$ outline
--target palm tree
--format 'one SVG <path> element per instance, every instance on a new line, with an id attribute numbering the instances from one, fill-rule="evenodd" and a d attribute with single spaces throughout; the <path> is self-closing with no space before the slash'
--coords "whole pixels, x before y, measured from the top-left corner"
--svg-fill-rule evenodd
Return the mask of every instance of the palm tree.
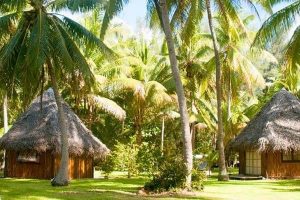
<path id="1" fill-rule="evenodd" d="M 213 23 L 211 7 L 211 0 L 192 0 L 190 1 L 172 1 L 168 2 L 171 8 L 173 19 L 172 17 L 171 24 L 174 29 L 181 30 L 181 36 L 183 40 L 187 43 L 189 43 L 191 37 L 196 31 L 198 27 L 201 20 L 205 16 L 204 12 L 207 12 L 209 26 L 215 54 L 216 76 L 217 103 L 218 113 L 218 148 L 220 156 L 219 157 L 219 165 L 220 169 L 219 174 L 219 180 L 224 180 L 228 179 L 225 163 L 224 150 L 223 137 L 224 139 L 221 104 L 222 105 L 221 73 L 221 63 L 220 63 L 218 42 L 215 35 L 215 27 Z M 241 30 L 244 31 L 244 27 L 242 22 L 238 14 L 238 10 L 241 6 L 243 1 L 239 0 L 237 1 L 227 0 L 222 1 L 213 1 L 215 7 L 215 11 L 220 12 L 225 19 L 227 24 L 234 23 L 241 25 Z M 151 21 L 157 21 L 160 17 L 155 14 L 153 7 L 149 3 L 150 13 L 149 17 Z M 254 3 L 250 0 L 246 1 L 246 3 L 256 10 Z"/>
<path id="2" fill-rule="evenodd" d="M 104 6 L 105 13 L 103 18 L 102 23 L 100 34 L 100 39 L 102 39 L 103 40 L 110 22 L 114 16 L 115 16 L 120 12 L 123 10 L 124 5 L 128 3 L 130 1 L 128 0 L 108 0 Z"/>
<path id="3" fill-rule="evenodd" d="M 9 24 L 14 21 L 18 22 L 17 27 L 5 45 L 0 49 L 0 71 L 2 72 L 3 78 L 6 82 L 9 90 L 13 89 L 17 84 L 23 91 L 29 101 L 37 92 L 47 74 L 51 79 L 51 83 L 54 91 L 58 112 L 59 125 L 62 133 L 61 138 L 62 143 L 61 150 L 61 161 L 59 171 L 52 181 L 52 185 L 57 186 L 61 186 L 68 185 L 68 141 L 66 119 L 62 107 L 62 101 L 57 84 L 59 76 L 65 74 L 69 74 L 76 70 L 81 72 L 87 84 L 89 84 L 94 80 L 88 64 L 81 52 L 77 44 L 85 43 L 92 46 L 96 46 L 106 53 L 111 54 L 111 52 L 101 41 L 82 26 L 74 21 L 60 14 L 51 12 L 53 10 L 68 9 L 72 11 L 84 11 L 95 7 L 98 1 L 92 1 L 84 2 L 79 0 L 69 1 L 65 0 L 61 1 L 35 0 L 26 0 L 14 1 L 6 0 L 0 4 L 0 10 L 9 9 L 8 13 L 0 18 L 0 26 L 1 30 L 0 37 L 4 37 L 10 30 Z"/>
<path id="4" fill-rule="evenodd" d="M 285 87 L 288 87 L 289 90 L 295 93 L 300 89 L 299 77 L 300 77 L 299 69 L 299 65 L 300 61 L 298 56 L 300 47 L 300 26 L 296 22 L 299 15 L 300 7 L 300 1 L 296 0 L 291 3 L 282 9 L 271 15 L 263 24 L 257 34 L 254 42 L 254 46 L 263 47 L 267 48 L 281 39 L 282 35 L 288 35 L 292 30 L 297 24 L 297 26 L 291 37 L 288 42 L 285 48 L 282 62 L 283 78 L 283 82 L 285 83 Z M 280 1 L 270 1 L 270 5 L 273 6 L 281 2 L 287 2 L 282 0 Z"/>
<path id="5" fill-rule="evenodd" d="M 153 120 L 157 115 L 161 109 L 170 106 L 175 105 L 174 98 L 169 93 L 168 86 L 169 88 L 171 77 L 169 71 L 169 67 L 166 63 L 166 58 L 161 56 L 154 55 L 152 52 L 153 47 L 151 42 L 139 41 L 129 39 L 131 45 L 126 49 L 122 48 L 122 52 L 119 53 L 119 58 L 116 62 L 120 65 L 114 64 L 107 65 L 98 70 L 111 79 L 107 81 L 107 85 L 106 87 L 108 92 L 113 93 L 114 98 L 120 98 L 125 100 L 125 105 L 127 112 L 133 119 L 133 127 L 136 137 L 136 144 L 141 145 L 143 136 L 142 131 L 143 125 L 146 120 L 149 121 Z"/>
<path id="6" fill-rule="evenodd" d="M 174 43 L 171 29 L 170 25 L 167 5 L 165 0 L 149 0 L 147 5 L 152 5 L 152 8 L 155 8 L 158 14 L 159 21 L 166 36 L 166 39 L 169 52 L 169 56 L 174 82 L 175 80 L 176 90 L 178 98 L 180 115 L 181 115 L 182 135 L 184 146 L 184 158 L 187 169 L 186 186 L 189 188 L 191 185 L 191 173 L 193 164 L 192 149 L 190 131 L 189 123 L 189 119 L 187 111 L 186 101 L 183 86 L 180 78 L 180 74 L 177 62 Z M 103 24 L 108 24 L 109 20 L 118 12 L 121 10 L 123 5 L 129 1 L 117 0 L 110 1 L 115 3 L 110 5 L 112 6 L 108 6 L 106 10 L 107 14 L 106 22 Z M 102 26 L 101 34 L 103 37 L 108 26 Z"/>
<path id="7" fill-rule="evenodd" d="M 8 99 L 7 94 L 8 93 L 4 92 L 3 97 L 3 134 L 5 134 L 8 130 Z M 3 162 L 1 168 L 3 168 L 4 170 L 5 162 L 5 152 L 4 150 L 3 158 Z"/>
<path id="8" fill-rule="evenodd" d="M 191 187 L 191 174 L 193 166 L 192 144 L 191 139 L 189 121 L 189 116 L 188 116 L 186 100 L 183 85 L 180 76 L 176 55 L 172 32 L 169 20 L 169 14 L 166 1 L 164 0 L 154 0 L 159 17 L 160 15 L 161 23 L 162 27 L 165 34 L 168 48 L 169 56 L 172 72 L 176 87 L 176 91 L 178 98 L 180 116 L 181 121 L 182 135 L 184 147 L 184 160 L 187 170 L 186 185 L 187 189 Z"/>

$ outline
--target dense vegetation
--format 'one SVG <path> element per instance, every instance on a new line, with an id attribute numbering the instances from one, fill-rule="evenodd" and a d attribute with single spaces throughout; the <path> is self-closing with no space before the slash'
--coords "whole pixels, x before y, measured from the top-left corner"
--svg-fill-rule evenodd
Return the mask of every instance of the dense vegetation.
<path id="1" fill-rule="evenodd" d="M 193 171 L 198 169 L 197 159 L 193 161 L 192 155 L 205 154 L 209 166 L 219 163 L 219 180 L 227 180 L 227 168 L 236 155 L 227 155 L 225 147 L 272 96 L 277 91 L 284 88 L 300 96 L 299 67 L 300 30 L 298 27 L 291 35 L 300 7 L 300 1 L 268 0 L 247 1 L 229 0 L 220 1 L 206 0 L 179 1 L 175 0 L 147 0 L 147 24 L 151 29 L 151 38 L 146 37 L 140 29 L 133 35 L 126 26 L 111 21 L 123 8 L 128 1 L 122 0 L 93 1 L 67 0 L 54 1 L 42 0 L 2 0 L 0 6 L 0 90 L 2 107 L 1 114 L 5 116 L 4 110 L 9 106 L 8 120 L 11 125 L 36 96 L 41 93 L 48 87 L 54 87 L 57 104 L 60 110 L 61 96 L 69 104 L 96 136 L 112 150 L 112 154 L 105 159 L 98 161 L 99 168 L 103 170 L 108 177 L 113 170 L 128 171 L 128 178 L 143 173 L 149 174 L 153 179 L 145 185 L 152 190 L 169 189 L 173 187 L 189 187 L 202 188 L 202 175 Z M 56 185 L 67 185 L 66 162 L 52 183 Z M 83 16 L 78 23 L 63 15 L 65 9 Z M 259 22 L 258 10 L 270 16 L 259 29 L 255 27 Z M 60 127 L 65 133 L 64 116 L 60 111 Z M 274 13 L 273 8 L 282 2 L 286 7 Z M 67 143 L 65 143 L 63 157 L 67 160 Z M 0 122 L 5 125 L 4 118 L 0 117 Z M 197 184 L 191 184 L 190 180 L 197 180 Z M 291 37 L 285 38 L 288 33 Z"/>

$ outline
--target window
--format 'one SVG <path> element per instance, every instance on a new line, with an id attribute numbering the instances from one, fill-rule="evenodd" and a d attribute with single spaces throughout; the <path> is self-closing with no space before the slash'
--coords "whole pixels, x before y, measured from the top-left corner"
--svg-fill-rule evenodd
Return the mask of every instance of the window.
<path id="1" fill-rule="evenodd" d="M 292 151 L 294 150 L 287 152 L 283 152 L 282 155 L 282 162 L 300 162 L 300 151 Z"/>
<path id="2" fill-rule="evenodd" d="M 261 175 L 261 156 L 258 152 L 254 151 L 246 151 L 246 174 L 253 175 Z"/>
<path id="3" fill-rule="evenodd" d="M 39 157 L 37 153 L 18 153 L 17 160 L 19 162 L 26 162 L 39 163 Z"/>

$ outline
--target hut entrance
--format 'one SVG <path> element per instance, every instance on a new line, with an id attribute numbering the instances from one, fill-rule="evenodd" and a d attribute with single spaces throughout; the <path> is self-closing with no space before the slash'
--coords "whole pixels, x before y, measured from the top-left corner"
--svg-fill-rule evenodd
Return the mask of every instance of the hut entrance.
<path id="1" fill-rule="evenodd" d="M 251 175 L 261 175 L 261 156 L 258 152 L 254 151 L 246 151 L 246 174 Z"/>

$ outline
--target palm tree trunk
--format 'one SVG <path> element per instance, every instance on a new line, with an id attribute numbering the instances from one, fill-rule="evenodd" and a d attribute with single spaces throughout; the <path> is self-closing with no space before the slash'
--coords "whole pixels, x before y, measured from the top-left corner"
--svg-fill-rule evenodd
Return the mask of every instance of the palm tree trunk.
<path id="1" fill-rule="evenodd" d="M 190 129 L 191 133 L 191 135 L 192 147 L 193 152 L 195 148 L 195 136 L 196 138 L 195 133 L 196 135 L 195 130 L 195 122 L 191 123 L 191 129 L 190 127 L 191 131 Z"/>
<path id="2" fill-rule="evenodd" d="M 175 47 L 173 39 L 169 20 L 168 11 L 166 0 L 160 0 L 159 8 L 158 12 L 160 12 L 161 16 L 163 29 L 165 34 L 169 53 L 169 57 L 171 65 L 172 72 L 176 87 L 176 92 L 178 97 L 180 116 L 181 114 L 181 121 L 182 133 L 184 148 L 183 147 L 184 153 L 184 161 L 186 165 L 187 169 L 186 186 L 189 190 L 191 187 L 191 174 L 193 166 L 193 161 L 192 148 L 190 131 L 186 100 L 184 92 L 183 84 L 180 78 L 180 74 L 179 70 L 175 51 Z"/>
<path id="3" fill-rule="evenodd" d="M 4 135 L 8 130 L 8 105 L 7 98 L 7 94 L 5 91 L 3 102 L 3 113 L 4 129 Z M 4 149 L 3 161 L 2 166 L 1 168 L 4 169 L 5 167 L 5 151 Z"/>
<path id="4" fill-rule="evenodd" d="M 216 81 L 217 101 L 217 107 L 218 125 L 217 142 L 217 146 L 219 153 L 219 163 L 218 161 L 219 167 L 219 173 L 218 180 L 221 181 L 228 180 L 228 176 L 226 168 L 225 161 L 224 142 L 223 144 L 224 136 L 223 128 L 222 113 L 222 98 L 221 77 L 221 65 L 220 61 L 219 52 L 216 36 L 214 30 L 212 19 L 212 15 L 211 11 L 210 0 L 206 0 L 207 13 L 208 17 L 209 26 L 212 38 L 215 56 L 216 70 Z"/>
<path id="5" fill-rule="evenodd" d="M 231 117 L 231 71 L 229 66 L 228 80 L 228 84 L 227 99 L 227 119 L 228 121 Z"/>
<path id="6" fill-rule="evenodd" d="M 58 123 L 60 127 L 61 133 L 61 157 L 60 166 L 57 174 L 51 182 L 52 186 L 67 186 L 69 182 L 68 171 L 69 160 L 68 145 L 68 140 L 67 127 L 65 114 L 63 111 L 62 100 L 58 90 L 56 79 L 56 77 L 54 69 L 50 60 L 47 61 L 47 62 L 50 75 L 53 89 L 56 102 L 58 111 Z"/>
<path id="7" fill-rule="evenodd" d="M 164 138 L 165 124 L 165 120 L 163 115 L 162 119 L 162 123 L 161 136 L 161 155 L 163 156 L 164 142 Z"/>

